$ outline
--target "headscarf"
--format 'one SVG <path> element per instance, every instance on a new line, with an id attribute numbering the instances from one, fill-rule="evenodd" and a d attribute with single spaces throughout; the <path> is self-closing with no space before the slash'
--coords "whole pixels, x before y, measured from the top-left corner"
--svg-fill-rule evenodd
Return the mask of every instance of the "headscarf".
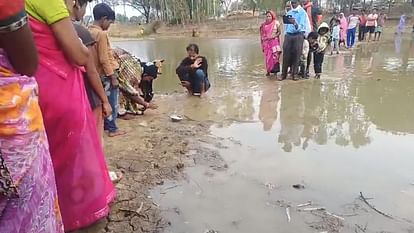
<path id="1" fill-rule="evenodd" d="M 260 28 L 260 33 L 262 40 L 268 38 L 268 36 L 272 34 L 274 28 L 276 23 L 276 16 L 275 12 L 271 11 L 267 11 L 266 14 L 266 15 L 270 13 L 272 17 L 272 19 L 271 21 L 265 20 L 265 22 L 263 22 Z"/>
<path id="2" fill-rule="evenodd" d="M 267 16 L 265 21 L 262 25 L 262 26 L 267 25 L 272 23 L 273 24 L 275 23 L 276 19 L 276 13 L 273 11 L 270 10 L 266 12 L 266 17 L 267 15 L 267 14 L 271 14 L 272 18 L 273 19 L 269 22 L 268 20 L 267 22 Z"/>

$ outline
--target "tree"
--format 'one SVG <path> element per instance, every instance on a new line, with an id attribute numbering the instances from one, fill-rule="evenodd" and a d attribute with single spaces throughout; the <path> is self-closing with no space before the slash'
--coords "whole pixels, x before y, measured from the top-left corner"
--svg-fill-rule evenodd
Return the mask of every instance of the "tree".
<path id="1" fill-rule="evenodd" d="M 232 0 L 220 0 L 220 3 L 223 7 L 224 5 L 225 10 L 225 14 L 227 15 L 229 11 L 230 7 L 232 3 Z"/>
<path id="2" fill-rule="evenodd" d="M 149 23 L 151 14 L 151 5 L 152 1 L 150 0 L 126 0 L 128 5 L 137 10 L 145 17 L 146 21 L 146 23 Z"/>

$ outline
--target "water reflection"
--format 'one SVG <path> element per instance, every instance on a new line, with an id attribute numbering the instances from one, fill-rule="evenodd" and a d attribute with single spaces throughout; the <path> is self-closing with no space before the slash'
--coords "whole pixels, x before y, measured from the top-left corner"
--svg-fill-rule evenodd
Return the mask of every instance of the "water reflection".
<path id="1" fill-rule="evenodd" d="M 260 121 L 257 127 L 274 135 L 274 140 L 286 153 L 297 149 L 308 150 L 312 144 L 319 145 L 333 144 L 342 147 L 350 146 L 357 148 L 368 145 L 378 137 L 373 132 L 380 130 L 395 133 L 407 133 L 414 134 L 414 109 L 411 105 L 414 101 L 414 80 L 412 75 L 414 70 L 414 41 L 396 37 L 394 41 L 378 43 L 360 44 L 357 49 L 337 56 L 328 56 L 324 65 L 324 76 L 322 80 L 313 80 L 297 82 L 277 82 L 264 77 L 263 59 L 258 41 L 233 39 L 219 40 L 188 39 L 143 41 L 137 42 L 123 42 L 117 44 L 130 50 L 137 56 L 148 60 L 161 57 L 166 59 L 163 76 L 155 82 L 157 93 L 183 92 L 175 75 L 175 67 L 185 55 L 185 46 L 192 41 L 200 45 L 202 55 L 208 56 L 210 69 L 209 73 L 213 87 L 206 99 L 189 98 L 183 94 L 178 95 L 176 110 L 197 121 L 211 121 L 224 128 L 236 122 Z"/>

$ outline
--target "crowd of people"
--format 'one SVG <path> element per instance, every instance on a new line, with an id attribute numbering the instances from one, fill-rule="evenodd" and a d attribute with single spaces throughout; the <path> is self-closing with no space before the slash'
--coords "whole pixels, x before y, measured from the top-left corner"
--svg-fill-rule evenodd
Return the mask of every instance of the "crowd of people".
<path id="1" fill-rule="evenodd" d="M 346 49 L 351 49 L 355 47 L 357 40 L 370 42 L 380 40 L 387 20 L 387 15 L 382 11 L 378 13 L 377 9 L 367 10 L 352 10 L 347 17 L 344 13 L 334 14 L 328 23 L 322 21 L 322 13 L 320 9 L 312 4 L 310 0 L 294 0 L 287 2 L 285 14 L 281 23 L 273 10 L 266 12 L 266 17 L 265 21 L 260 28 L 260 33 L 262 49 L 265 57 L 266 75 L 282 73 L 278 80 L 285 80 L 290 73 L 293 80 L 298 80 L 301 78 L 309 78 L 309 69 L 313 59 L 314 66 L 315 78 L 320 79 L 322 72 L 322 67 L 325 54 L 339 54 L 342 45 Z M 406 16 L 402 14 L 396 33 L 400 34 L 404 32 Z M 284 35 L 283 46 L 281 43 L 281 38 L 282 32 Z M 282 62 L 282 69 L 279 68 Z"/>

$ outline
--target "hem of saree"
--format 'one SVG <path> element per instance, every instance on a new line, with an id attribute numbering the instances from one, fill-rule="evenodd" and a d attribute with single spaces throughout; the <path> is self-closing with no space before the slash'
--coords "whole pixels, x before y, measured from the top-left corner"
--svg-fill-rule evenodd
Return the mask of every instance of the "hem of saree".
<path id="1" fill-rule="evenodd" d="M 109 204 L 113 202 L 115 200 L 116 196 L 116 190 L 114 189 L 107 197 L 107 203 L 105 207 L 88 216 L 84 217 L 82 217 L 82 220 L 77 221 L 69 225 L 65 225 L 65 231 L 68 232 L 81 229 L 86 228 L 94 224 L 105 217 L 108 216 L 110 209 Z"/>

